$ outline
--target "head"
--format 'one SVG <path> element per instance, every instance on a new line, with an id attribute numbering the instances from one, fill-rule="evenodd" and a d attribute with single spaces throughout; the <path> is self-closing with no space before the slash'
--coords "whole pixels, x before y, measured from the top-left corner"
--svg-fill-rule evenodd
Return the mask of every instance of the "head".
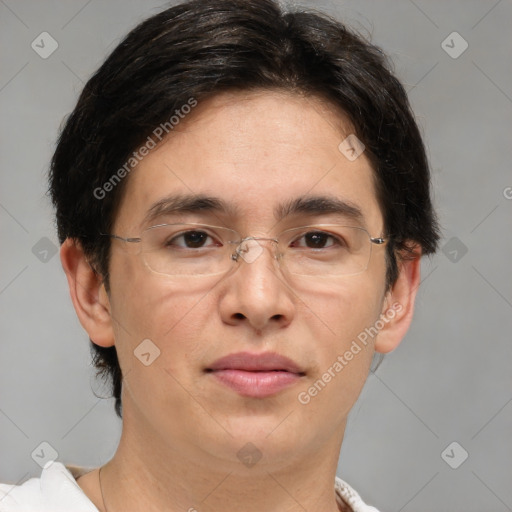
<path id="1" fill-rule="evenodd" d="M 217 390 L 205 372 L 214 359 L 232 352 L 272 350 L 295 358 L 310 380 L 304 380 L 306 391 L 328 371 L 333 382 L 307 405 L 299 403 L 301 414 L 319 429 L 319 413 L 331 404 L 336 408 L 330 429 L 342 423 L 362 388 L 374 351 L 386 353 L 398 346 L 410 323 L 419 275 L 419 257 L 435 252 L 440 234 L 431 202 L 429 168 L 422 139 L 404 91 L 382 52 L 335 20 L 313 12 L 286 12 L 273 0 L 193 0 L 166 10 L 144 21 L 126 36 L 84 87 L 77 104 L 62 130 L 50 168 L 50 192 L 55 208 L 61 252 L 77 314 L 89 334 L 94 362 L 100 373 L 111 379 L 117 414 L 121 417 L 121 392 L 128 393 L 133 406 L 147 419 L 166 407 L 175 410 L 190 402 L 189 391 L 203 405 L 215 398 L 221 424 L 236 433 L 246 429 L 248 413 L 265 416 L 249 430 L 254 437 L 275 424 L 276 416 L 263 410 L 263 403 Z M 276 220 L 275 209 L 303 196 L 334 197 L 356 207 L 363 215 L 362 224 L 372 237 L 386 237 L 387 244 L 373 247 L 368 269 L 359 275 L 314 283 L 310 276 L 290 279 L 272 264 L 270 245 L 254 263 L 238 262 L 223 276 L 186 281 L 153 274 L 126 244 L 102 233 L 137 238 L 146 226 L 142 220 L 150 208 L 167 195 L 199 194 L 219 198 L 233 207 L 227 211 L 214 211 L 204 201 L 197 211 L 182 214 L 180 220 L 231 227 L 244 236 L 273 237 L 288 227 L 333 221 L 329 213 L 314 217 L 302 213 Z M 160 350 L 160 357 L 147 368 L 134 357 L 134 350 L 147 338 Z M 388 319 L 358 352 L 350 344 L 369 328 L 386 314 Z M 353 135 L 364 150 L 356 159 L 347 158 L 341 143 Z M 352 350 L 354 360 L 338 371 L 332 368 L 338 356 Z M 158 427 L 186 437 L 186 427 L 167 424 L 163 414 Z M 270 399 L 283 406 L 299 391 L 298 387 Z M 204 411 L 192 403 L 189 421 L 201 422 Z M 341 388 L 350 390 L 345 398 L 339 398 Z M 152 391 L 149 405 L 141 399 Z"/>

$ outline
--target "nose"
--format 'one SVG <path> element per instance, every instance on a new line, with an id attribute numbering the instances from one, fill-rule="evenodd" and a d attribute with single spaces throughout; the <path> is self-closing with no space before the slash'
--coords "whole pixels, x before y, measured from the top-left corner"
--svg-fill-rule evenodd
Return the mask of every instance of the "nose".
<path id="1" fill-rule="evenodd" d="M 279 266 L 277 257 L 277 240 L 265 238 L 246 237 L 233 253 L 232 257 L 236 262 L 233 271 L 228 274 L 223 284 L 222 294 L 219 304 L 221 318 L 226 323 L 232 325 L 247 325 L 260 334 L 265 330 L 279 329 L 289 325 L 293 318 L 295 311 L 294 295 Z"/>

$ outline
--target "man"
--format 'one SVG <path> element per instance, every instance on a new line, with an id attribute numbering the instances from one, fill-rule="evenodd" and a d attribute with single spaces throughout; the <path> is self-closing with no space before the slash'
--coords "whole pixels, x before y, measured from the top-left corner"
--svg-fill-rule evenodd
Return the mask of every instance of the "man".
<path id="1" fill-rule="evenodd" d="M 364 386 L 374 353 L 387 353 L 397 347 L 411 323 L 420 274 L 420 257 L 435 251 L 439 236 L 429 192 L 430 178 L 424 147 L 402 86 L 390 72 L 380 51 L 324 15 L 299 12 L 285 13 L 271 0 L 195 0 L 168 9 L 137 26 L 90 79 L 63 130 L 50 169 L 50 190 L 56 209 L 62 260 L 76 314 L 91 340 L 96 368 L 111 377 L 118 415 L 123 419 L 122 436 L 114 457 L 104 467 L 86 470 L 53 462 L 40 477 L 13 489 L 4 484 L 0 510 L 161 511 L 373 511 L 348 484 L 334 476 L 348 414 Z"/>

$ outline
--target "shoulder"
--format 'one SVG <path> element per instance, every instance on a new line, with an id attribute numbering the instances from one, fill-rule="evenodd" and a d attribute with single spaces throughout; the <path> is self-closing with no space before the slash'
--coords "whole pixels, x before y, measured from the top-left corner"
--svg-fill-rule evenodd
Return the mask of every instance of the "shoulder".
<path id="1" fill-rule="evenodd" d="M 83 492 L 74 479 L 88 470 L 77 466 L 66 466 L 60 462 L 54 462 L 42 470 L 41 476 L 31 478 L 19 485 L 0 483 L 0 512 L 61 512 L 72 510 L 76 512 L 98 512 L 96 508 Z"/>
<path id="2" fill-rule="evenodd" d="M 350 507 L 353 512 L 379 512 L 375 507 L 365 504 L 359 494 L 346 482 L 338 477 L 335 477 L 335 489 L 337 496 L 345 502 Z"/>

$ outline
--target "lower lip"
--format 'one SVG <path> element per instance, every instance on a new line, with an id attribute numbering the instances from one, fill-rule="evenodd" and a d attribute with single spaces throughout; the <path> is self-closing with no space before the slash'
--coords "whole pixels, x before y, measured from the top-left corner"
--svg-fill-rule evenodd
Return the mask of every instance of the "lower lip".
<path id="1" fill-rule="evenodd" d="M 275 394 L 298 382 L 300 378 L 299 374 L 283 371 L 261 371 L 261 372 L 227 369 L 225 370 L 219 370 L 212 372 L 215 377 L 224 384 L 243 396 L 258 398 L 264 398 Z"/>

